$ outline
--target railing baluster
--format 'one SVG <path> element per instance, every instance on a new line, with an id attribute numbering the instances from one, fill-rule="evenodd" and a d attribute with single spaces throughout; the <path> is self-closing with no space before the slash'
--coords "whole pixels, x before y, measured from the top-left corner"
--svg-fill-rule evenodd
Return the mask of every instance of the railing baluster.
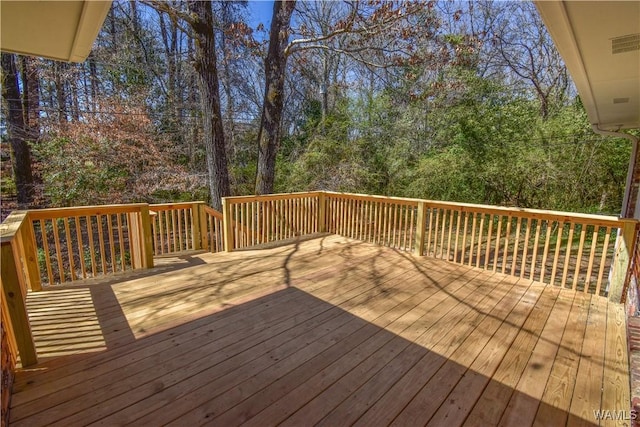
<path id="1" fill-rule="evenodd" d="M 460 264 L 464 264 L 465 257 L 466 251 L 466 247 L 468 230 L 469 216 L 469 212 L 458 211 L 458 215 L 464 215 L 463 237 L 462 240 L 462 249 L 461 253 Z M 454 261 L 455 263 L 455 259 L 454 257 Z"/>
<path id="2" fill-rule="evenodd" d="M 430 243 L 431 248 L 430 253 L 435 259 L 437 252 L 437 243 L 439 234 L 441 214 L 441 209 L 435 207 L 431 207 L 433 214 L 433 219 L 435 220 L 430 223 L 430 238 L 432 232 L 432 237 Z"/>
<path id="3" fill-rule="evenodd" d="M 182 227 L 183 219 L 183 210 L 181 209 L 177 209 L 176 214 L 177 219 L 178 235 L 178 251 L 182 251 L 184 248 L 183 243 L 183 231 Z"/>
<path id="4" fill-rule="evenodd" d="M 72 245 L 70 229 L 68 219 L 66 216 L 63 220 L 64 223 L 65 237 L 67 249 L 67 255 L 69 260 L 70 272 L 71 281 L 75 281 L 77 279 L 75 270 L 75 266 L 74 253 Z"/>
<path id="5" fill-rule="evenodd" d="M 596 290 L 595 295 L 600 295 L 602 287 L 602 281 L 604 274 L 607 255 L 610 238 L 611 231 L 611 227 L 607 227 L 602 249 L 600 266 L 598 276 L 598 280 L 596 286 Z"/>
<path id="6" fill-rule="evenodd" d="M 107 273 L 106 258 L 106 250 L 104 240 L 104 233 L 103 229 L 102 216 L 98 214 L 96 216 L 98 232 L 99 242 L 99 251 L 101 262 L 102 269 L 101 271 L 102 275 Z"/>
<path id="7" fill-rule="evenodd" d="M 447 247 L 446 260 L 449 261 L 450 259 L 450 253 L 452 238 L 452 234 L 454 219 L 454 214 L 457 212 L 451 208 L 449 211 L 449 216 L 447 240 Z"/>
<path id="8" fill-rule="evenodd" d="M 515 275 L 515 271 L 517 262 L 517 258 L 519 251 L 519 245 L 520 231 L 522 219 L 523 218 L 519 217 L 517 218 L 516 227 L 516 232 L 514 242 L 512 265 L 511 266 L 510 275 Z"/>
<path id="9" fill-rule="evenodd" d="M 42 219 L 39 220 L 42 238 L 44 248 L 45 258 L 45 264 L 47 272 L 48 283 L 51 285 L 53 284 L 53 275 L 49 250 L 49 243 L 46 228 L 46 221 Z"/>
<path id="10" fill-rule="evenodd" d="M 171 221 L 171 233 L 173 245 L 173 250 L 174 252 L 178 252 L 178 245 L 179 239 L 177 235 L 176 237 L 177 225 L 177 220 L 176 215 L 177 217 L 175 210 L 174 210 L 167 211 L 170 213 Z"/>
<path id="11" fill-rule="evenodd" d="M 484 226 L 485 218 L 486 214 L 482 213 L 480 215 L 480 221 L 478 239 L 478 246 L 476 254 L 476 260 L 475 267 L 478 268 L 480 267 L 480 261 L 482 253 L 483 241 Z M 486 247 L 484 251 L 487 251 Z M 487 257 L 485 254 L 485 258 Z"/>
<path id="12" fill-rule="evenodd" d="M 364 232 L 363 234 L 363 229 L 365 224 L 364 217 L 364 202 L 358 200 L 358 237 L 356 237 L 360 240 L 364 240 L 363 238 Z"/>
<path id="13" fill-rule="evenodd" d="M 496 272 L 497 270 L 498 261 L 500 249 L 500 242 L 502 230 L 503 215 L 499 215 L 496 233 L 496 237 L 495 250 L 494 257 L 493 272 Z M 504 259 L 502 263 L 504 267 L 504 263 L 505 265 Z"/>
<path id="14" fill-rule="evenodd" d="M 558 235 L 556 241 L 556 245 L 554 255 L 552 270 L 552 274 L 550 280 L 550 284 L 555 284 L 555 280 L 557 273 L 557 268 L 558 264 L 562 240 L 562 236 L 564 232 L 564 226 L 565 226 L 564 222 L 559 222 L 558 227 Z"/>
<path id="15" fill-rule="evenodd" d="M 473 255 L 475 252 L 475 246 L 476 242 L 475 242 L 477 222 L 477 216 L 475 212 L 471 213 L 472 217 L 472 225 L 471 236 L 469 252 L 469 259 L 467 265 L 472 266 L 473 262 Z M 464 262 L 464 258 L 463 256 L 463 260 Z"/>
<path id="16" fill-rule="evenodd" d="M 591 244 L 591 248 L 588 263 L 587 271 L 585 279 L 585 292 L 589 292 L 588 291 L 592 282 L 591 278 L 592 278 L 593 265 L 594 263 L 598 239 L 598 234 L 600 227 L 598 226 L 593 226 L 593 230 Z"/>
<path id="17" fill-rule="evenodd" d="M 572 283 L 572 289 L 575 290 L 577 289 L 578 281 L 580 272 L 580 268 L 582 260 L 584 245 L 585 240 L 586 236 L 586 226 L 583 224 L 580 231 L 580 237 L 576 262 L 576 266 L 574 271 L 574 275 Z"/>
<path id="18" fill-rule="evenodd" d="M 164 254 L 164 235 L 162 217 L 163 219 L 163 213 L 162 211 L 158 211 L 156 217 L 156 219 L 158 223 L 158 228 L 159 248 L 158 253 L 159 255 Z"/>
<path id="19" fill-rule="evenodd" d="M 493 237 L 493 232 L 494 214 L 488 214 L 489 223 L 487 237 L 486 249 L 485 250 L 484 269 L 489 269 L 489 262 L 491 253 L 491 249 Z M 495 271 L 495 268 L 492 270 Z"/>
<path id="20" fill-rule="evenodd" d="M 447 214 L 448 210 L 446 209 L 442 209 L 441 214 L 441 226 L 439 244 L 439 254 L 438 258 L 442 259 L 444 256 L 444 250 L 445 232 L 446 228 Z"/>
<path id="21" fill-rule="evenodd" d="M 460 231 L 460 227 L 462 216 L 462 211 L 457 211 L 457 215 L 455 231 L 455 240 L 453 258 L 453 263 L 457 262 L 457 258 L 459 246 Z M 461 259 L 461 264 L 463 261 L 463 256 Z"/>
<path id="22" fill-rule="evenodd" d="M 376 218 L 377 228 L 375 240 L 374 240 L 376 244 L 381 244 L 381 233 L 383 221 L 382 222 L 383 214 L 383 206 L 382 202 L 376 202 L 376 212 L 377 216 Z"/>
<path id="23" fill-rule="evenodd" d="M 165 215 L 165 225 L 167 234 L 166 235 L 167 248 L 165 253 L 168 254 L 172 253 L 176 249 L 172 249 L 175 247 L 175 230 L 173 220 L 173 212 L 168 209 L 164 210 Z"/>
<path id="24" fill-rule="evenodd" d="M 536 230 L 534 240 L 531 267 L 529 278 L 530 280 L 534 279 L 535 272 L 537 264 L 537 258 L 539 246 L 539 241 L 541 229 L 542 220 L 537 218 L 536 223 Z"/>
<path id="25" fill-rule="evenodd" d="M 552 221 L 546 221 L 546 227 L 545 244 L 543 252 L 542 264 L 540 277 L 539 281 L 544 283 L 544 279 L 546 271 L 546 262 L 547 262 L 550 245 L 551 236 L 552 228 Z"/>
<path id="26" fill-rule="evenodd" d="M 61 247 L 58 228 L 58 218 L 53 218 L 52 220 L 54 239 L 55 247 L 58 266 L 58 270 L 60 281 L 60 283 L 64 283 L 66 281 L 61 252 Z"/>
<path id="27" fill-rule="evenodd" d="M 113 240 L 113 232 L 112 219 L 111 215 L 107 214 L 106 216 L 108 228 L 109 245 L 110 253 L 110 257 L 112 272 L 115 273 L 116 271 L 115 250 Z"/>
<path id="28" fill-rule="evenodd" d="M 526 221 L 526 225 L 524 243 L 522 260 L 519 278 L 524 278 L 525 272 L 526 271 L 528 251 L 530 243 L 530 235 L 531 229 L 532 219 L 528 218 Z"/>
<path id="29" fill-rule="evenodd" d="M 562 279 L 561 283 L 561 287 L 565 287 L 568 275 L 570 261 L 571 259 L 571 254 L 573 239 L 575 228 L 575 224 L 571 223 L 567 242 L 567 246 L 565 251 L 565 255 L 563 269 Z"/>
<path id="30" fill-rule="evenodd" d="M 95 246 L 93 230 L 92 219 L 92 215 L 86 215 L 86 220 L 88 236 L 91 265 L 92 276 L 95 277 L 97 274 L 97 265 L 95 253 Z"/>
<path id="31" fill-rule="evenodd" d="M 123 232 L 121 214 L 117 213 L 116 216 L 117 220 L 118 236 L 118 240 L 120 252 L 121 263 L 122 271 L 126 271 L 126 264 L 124 244 L 124 236 Z"/>
<path id="32" fill-rule="evenodd" d="M 502 264 L 501 273 L 505 274 L 508 260 L 508 253 L 510 236 L 511 232 L 512 221 L 513 217 L 509 215 L 508 217 L 507 215 L 507 222 L 505 235 L 504 248 Z"/>
<path id="33" fill-rule="evenodd" d="M 86 274 L 86 267 L 84 257 L 84 245 L 82 237 L 82 231 L 81 224 L 79 216 L 73 216 L 76 234 L 76 238 L 80 263 L 82 278 L 86 279 L 87 275 Z"/>
<path id="34" fill-rule="evenodd" d="M 415 240 L 414 236 L 415 234 L 414 232 L 416 220 L 415 215 L 416 217 L 416 209 L 418 208 L 411 207 L 410 209 L 409 232 L 409 246 L 405 249 L 411 252 L 413 252 L 415 247 L 414 240 Z M 422 255 L 422 253 L 419 254 Z"/>

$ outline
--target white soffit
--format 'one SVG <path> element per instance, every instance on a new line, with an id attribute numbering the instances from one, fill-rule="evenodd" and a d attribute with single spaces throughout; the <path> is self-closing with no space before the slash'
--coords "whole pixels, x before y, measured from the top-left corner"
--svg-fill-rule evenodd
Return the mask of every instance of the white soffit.
<path id="1" fill-rule="evenodd" d="M 29 0 L 18 1 L 2 0 L 0 4 L 0 47 L 2 51 L 71 62 L 83 62 L 89 54 L 111 5 L 111 1 L 88 0 L 84 1 L 51 1 Z"/>
<path id="2" fill-rule="evenodd" d="M 536 1 L 536 5 L 545 24 L 566 64 L 579 92 L 591 123 L 602 129 L 609 130 L 640 128 L 640 1 Z"/>

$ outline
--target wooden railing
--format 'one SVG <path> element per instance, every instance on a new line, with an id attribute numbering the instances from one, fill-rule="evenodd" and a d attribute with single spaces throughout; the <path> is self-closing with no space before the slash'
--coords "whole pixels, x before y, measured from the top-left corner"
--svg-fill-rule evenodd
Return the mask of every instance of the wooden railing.
<path id="1" fill-rule="evenodd" d="M 204 205 L 204 202 L 190 202 L 186 203 L 158 204 L 150 205 L 152 224 L 153 245 L 155 255 L 159 255 L 172 254 L 188 250 L 196 250 L 202 248 L 200 232 L 201 228 L 200 219 L 201 210 L 199 205 Z"/>
<path id="2" fill-rule="evenodd" d="M 2 299 L 3 322 L 9 325 L 9 347 L 18 353 L 24 366 L 36 361 L 24 302 L 28 290 L 37 291 L 43 287 L 128 270 L 153 267 L 153 255 L 174 254 L 193 250 L 230 251 L 327 231 L 356 239 L 426 256 L 608 297 L 621 302 L 627 284 L 639 273 L 640 251 L 630 272 L 629 264 L 637 234 L 635 220 L 623 220 L 613 217 L 457 203 L 329 192 L 310 192 L 224 198 L 222 214 L 198 202 L 150 205 L 140 204 L 80 207 L 13 212 L 2 224 Z"/>
<path id="3" fill-rule="evenodd" d="M 635 235 L 635 220 L 624 220 L 606 216 L 400 198 L 329 192 L 265 195 L 225 198 L 225 236 L 229 242 L 227 251 L 320 231 L 325 231 L 426 256 L 590 293 L 609 296 L 620 301 L 629 255 L 629 245 Z"/>
<path id="4" fill-rule="evenodd" d="M 326 192 L 326 227 L 328 232 L 406 251 L 413 251 L 415 242 L 417 217 L 418 200 L 375 196 Z"/>
<path id="5" fill-rule="evenodd" d="M 203 201 L 185 204 L 152 205 L 156 213 L 153 224 L 148 204 L 137 204 L 60 208 L 12 212 L 0 226 L 2 247 L 1 271 L 2 301 L 2 322 L 8 350 L 14 357 L 10 360 L 15 362 L 18 356 L 23 367 L 37 363 L 37 357 L 30 329 L 25 301 L 28 291 L 38 291 L 45 287 L 119 272 L 153 267 L 154 242 L 159 253 L 163 253 L 205 248 L 210 247 L 212 251 L 222 251 L 221 237 L 222 233 L 221 214 L 205 207 Z M 166 241 L 166 249 L 161 249 L 159 242 Z M 215 218 L 207 221 L 212 214 Z"/>
<path id="6" fill-rule="evenodd" d="M 625 243 L 634 237 L 636 221 L 606 216 L 422 200 L 340 193 L 325 192 L 327 226 L 329 231 L 350 237 L 449 261 L 600 295 L 607 295 L 609 281 L 619 282 L 622 268 L 610 269 L 616 260 L 624 264 Z M 625 238 L 618 239 L 618 250 L 616 253 L 616 239 L 618 234 Z M 618 277 L 608 278 L 610 272 Z M 617 295 L 622 289 L 616 289 Z"/>
<path id="7" fill-rule="evenodd" d="M 615 218 L 573 215 L 539 211 L 466 205 L 431 203 L 425 206 L 426 226 L 426 243 L 423 250 L 425 254 L 459 263 L 561 286 L 597 294 L 604 294 L 607 276 L 613 259 L 616 232 L 625 225 Z"/>
<path id="8" fill-rule="evenodd" d="M 145 241 L 145 237 L 151 234 L 144 229 L 149 227 L 149 207 L 145 204 L 132 204 L 128 205 L 115 205 L 46 209 L 29 211 L 29 219 L 35 239 L 38 262 L 38 276 L 42 282 L 51 285 L 79 280 L 117 272 L 149 267 L 153 265 L 150 241 Z"/>
<path id="9" fill-rule="evenodd" d="M 231 197 L 224 198 L 223 205 L 223 213 L 225 228 L 224 240 L 228 251 L 292 238 L 322 231 L 319 224 L 324 224 L 321 208 L 324 204 L 321 193 L 293 193 L 261 196 Z"/>

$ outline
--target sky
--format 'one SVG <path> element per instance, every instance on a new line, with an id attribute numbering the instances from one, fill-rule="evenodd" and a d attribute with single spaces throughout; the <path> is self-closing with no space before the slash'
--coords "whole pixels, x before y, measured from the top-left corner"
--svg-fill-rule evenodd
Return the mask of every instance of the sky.
<path id="1" fill-rule="evenodd" d="M 263 24 L 267 32 L 268 32 L 270 25 L 273 7 L 273 0 L 249 0 L 247 9 L 248 9 L 250 15 L 249 20 L 249 25 L 255 29 L 259 23 Z"/>

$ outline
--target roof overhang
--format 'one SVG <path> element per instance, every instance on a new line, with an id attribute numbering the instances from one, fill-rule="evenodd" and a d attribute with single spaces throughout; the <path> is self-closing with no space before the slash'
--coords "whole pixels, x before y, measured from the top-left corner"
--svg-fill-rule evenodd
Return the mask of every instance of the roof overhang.
<path id="1" fill-rule="evenodd" d="M 1 0 L 0 5 L 0 50 L 20 54 L 70 62 L 81 62 L 86 59 L 100 30 L 111 5 L 111 0 L 107 1 L 90 0 L 84 1 L 50 1 L 28 0 L 21 1 Z"/>
<path id="2" fill-rule="evenodd" d="M 575 83 L 591 123 L 600 129 L 615 131 L 622 129 L 640 128 L 640 1 L 539 1 L 535 2 L 545 24 Z"/>

